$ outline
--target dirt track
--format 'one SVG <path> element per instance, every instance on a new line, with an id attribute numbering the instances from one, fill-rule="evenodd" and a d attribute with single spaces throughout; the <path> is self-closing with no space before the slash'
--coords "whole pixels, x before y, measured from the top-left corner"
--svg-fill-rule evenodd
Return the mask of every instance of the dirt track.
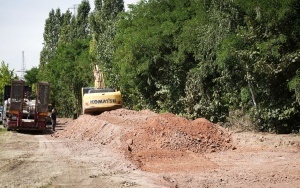
<path id="1" fill-rule="evenodd" d="M 59 119 L 56 134 L 49 131 L 42 135 L 30 133 L 6 132 L 0 134 L 0 187 L 150 187 L 277 187 L 300 187 L 300 166 L 299 161 L 300 135 L 274 135 L 258 133 L 232 133 L 203 119 L 189 121 L 171 114 L 164 114 L 160 115 L 149 111 L 136 112 L 123 109 L 110 112 L 106 112 L 98 116 L 80 116 L 77 120 Z"/>

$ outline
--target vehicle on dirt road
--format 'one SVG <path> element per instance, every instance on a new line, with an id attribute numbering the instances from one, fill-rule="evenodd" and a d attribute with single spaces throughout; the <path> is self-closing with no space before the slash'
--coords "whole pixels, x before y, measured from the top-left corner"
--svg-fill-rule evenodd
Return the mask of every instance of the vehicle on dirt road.
<path id="1" fill-rule="evenodd" d="M 31 87 L 25 86 L 25 82 L 22 80 L 13 80 L 11 85 L 5 86 L 3 94 L 4 102 L 2 118 L 3 123 L 4 127 L 8 130 L 35 130 L 44 131 L 46 128 L 46 121 L 48 114 L 48 104 L 50 89 L 50 84 L 46 82 L 38 82 L 36 89 L 36 97 L 33 99 L 31 99 Z"/>
<path id="2" fill-rule="evenodd" d="M 94 76 L 95 82 L 94 87 L 83 87 L 82 90 L 82 113 L 85 114 L 100 114 L 101 112 L 122 108 L 122 99 L 121 92 L 115 89 L 109 88 L 105 88 L 105 86 L 103 74 L 96 64 L 94 66 Z"/>

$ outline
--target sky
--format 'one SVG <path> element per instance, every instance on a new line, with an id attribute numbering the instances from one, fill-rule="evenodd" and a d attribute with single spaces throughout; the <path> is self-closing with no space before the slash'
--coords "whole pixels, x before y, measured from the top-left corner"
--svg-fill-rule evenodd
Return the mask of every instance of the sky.
<path id="1" fill-rule="evenodd" d="M 65 13 L 70 7 L 70 11 L 74 11 L 73 6 L 82 3 L 82 0 L 0 0 L 0 62 L 4 61 L 8 66 L 10 70 L 14 70 L 17 75 L 22 76 L 23 69 L 29 70 L 33 67 L 38 67 L 40 53 L 43 47 L 43 37 L 45 21 L 48 18 L 50 10 L 60 8 L 61 12 Z M 138 0 L 124 0 L 125 7 L 127 8 L 127 4 L 134 4 L 138 2 Z M 89 0 L 91 11 L 94 9 L 94 0 Z"/>

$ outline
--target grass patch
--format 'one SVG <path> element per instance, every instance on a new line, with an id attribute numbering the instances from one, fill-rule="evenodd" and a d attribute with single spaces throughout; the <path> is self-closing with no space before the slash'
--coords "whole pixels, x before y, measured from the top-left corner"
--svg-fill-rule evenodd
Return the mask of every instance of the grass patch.
<path id="1" fill-rule="evenodd" d="M 244 132 L 245 131 L 255 131 L 257 130 L 254 124 L 253 124 L 249 115 L 244 113 L 242 110 L 234 110 L 229 112 L 229 116 L 227 119 L 227 120 L 229 124 L 227 127 L 232 130 Z"/>
<path id="2" fill-rule="evenodd" d="M 7 129 L 2 126 L 0 126 L 0 143 L 2 143 L 5 137 L 6 136 L 3 136 L 5 132 L 6 134 L 7 130 Z"/>
<path id="3" fill-rule="evenodd" d="M 5 128 L 0 127 L 0 133 L 6 132 L 8 130 Z"/>
<path id="4" fill-rule="evenodd" d="M 40 188 L 48 188 L 52 187 L 52 182 L 49 182 L 44 185 L 37 187 Z"/>

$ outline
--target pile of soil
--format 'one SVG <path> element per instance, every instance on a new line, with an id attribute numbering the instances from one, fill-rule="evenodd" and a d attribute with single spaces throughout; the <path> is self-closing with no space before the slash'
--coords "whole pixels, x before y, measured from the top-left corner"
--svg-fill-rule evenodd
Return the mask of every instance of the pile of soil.
<path id="1" fill-rule="evenodd" d="M 122 109 L 112 111 L 108 111 L 96 116 L 86 115 L 81 115 L 78 119 L 74 120 L 62 131 L 54 135 L 57 137 L 62 137 L 92 141 L 96 143 L 110 147 L 116 151 L 123 154 L 138 167 L 147 171 L 174 171 L 178 170 L 176 166 L 180 166 L 178 162 L 190 161 L 190 167 L 187 162 L 184 169 L 189 170 L 193 167 L 195 159 L 199 159 L 200 154 L 223 151 L 233 148 L 232 143 L 232 139 L 230 133 L 218 125 L 214 124 L 203 118 L 200 118 L 192 121 L 175 115 L 170 113 L 158 114 L 147 110 L 137 111 Z M 162 170 L 162 165 L 172 164 L 176 164 L 167 166 Z M 212 164 L 206 164 L 207 168 Z"/>

